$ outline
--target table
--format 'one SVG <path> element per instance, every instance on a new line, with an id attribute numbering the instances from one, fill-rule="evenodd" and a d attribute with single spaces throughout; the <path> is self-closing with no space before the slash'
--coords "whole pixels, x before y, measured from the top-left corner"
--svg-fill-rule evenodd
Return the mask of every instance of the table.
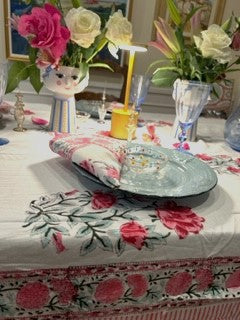
<path id="1" fill-rule="evenodd" d="M 0 147 L 1 206 L 0 225 L 0 319 L 89 319 L 144 320 L 148 319 L 171 320 L 237 320 L 240 316 L 240 202 L 239 197 L 240 175 L 240 156 L 224 143 L 222 135 L 224 120 L 200 119 L 198 132 L 203 141 L 191 146 L 202 160 L 214 167 L 218 175 L 218 184 L 210 193 L 182 199 L 150 199 L 120 192 L 94 183 L 77 175 L 69 161 L 52 152 L 48 145 L 54 135 L 31 122 L 31 115 L 26 116 L 25 126 L 29 129 L 24 133 L 13 132 L 12 128 L 17 125 L 10 113 L 3 118 L 1 135 L 9 139 L 11 143 Z M 144 118 L 161 120 L 157 132 L 164 143 L 171 127 L 163 121 L 171 120 L 171 116 L 144 114 Z M 38 116 L 48 119 L 49 106 L 35 104 L 26 106 Z M 81 123 L 80 130 L 90 134 L 97 122 L 90 118 L 89 122 Z M 105 131 L 110 127 L 107 123 L 98 130 Z M 139 130 L 141 139 L 146 132 L 144 128 Z"/>

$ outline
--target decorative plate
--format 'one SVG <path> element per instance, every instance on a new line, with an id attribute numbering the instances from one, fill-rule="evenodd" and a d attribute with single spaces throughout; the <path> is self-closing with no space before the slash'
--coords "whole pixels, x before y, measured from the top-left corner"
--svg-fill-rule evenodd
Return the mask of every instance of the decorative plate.
<path id="1" fill-rule="evenodd" d="M 78 100 L 80 101 L 76 101 L 76 109 L 77 111 L 86 112 L 90 114 L 92 118 L 99 118 L 98 113 L 98 106 L 102 104 L 102 101 L 100 100 Z M 106 114 L 105 119 L 111 119 L 111 113 L 109 109 Z M 106 104 L 108 103 L 107 101 Z"/>
<path id="2" fill-rule="evenodd" d="M 147 148 L 151 148 L 156 153 L 165 154 L 168 160 L 164 168 L 157 173 L 150 174 L 149 172 L 141 174 L 129 169 L 129 166 L 123 165 L 121 172 L 120 186 L 119 189 L 122 190 L 137 194 L 162 197 L 174 197 L 174 198 L 198 195 L 209 191 L 215 187 L 217 183 L 217 174 L 205 163 L 191 155 L 180 152 L 176 150 L 168 149 L 157 146 L 138 145 Z M 75 164 L 74 167 L 78 173 L 87 177 L 93 181 L 104 184 L 97 178 Z M 136 144 L 131 144 L 131 146 L 136 146 Z"/>

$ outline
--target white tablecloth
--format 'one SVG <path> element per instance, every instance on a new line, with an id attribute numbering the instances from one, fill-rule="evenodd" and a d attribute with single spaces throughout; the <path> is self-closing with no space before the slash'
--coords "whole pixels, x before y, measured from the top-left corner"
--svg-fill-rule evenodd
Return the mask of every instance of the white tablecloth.
<path id="1" fill-rule="evenodd" d="M 163 267 L 162 275 L 169 292 L 176 296 L 183 292 L 174 293 L 166 282 L 167 277 L 163 270 L 169 265 L 172 269 L 172 278 L 180 269 L 184 273 L 195 264 L 206 269 L 211 264 L 209 259 L 213 260 L 215 279 L 222 271 L 224 266 L 230 264 L 228 283 L 232 281 L 231 274 L 237 278 L 236 272 L 240 266 L 240 201 L 239 197 L 240 187 L 240 174 L 227 169 L 230 165 L 225 165 L 226 170 L 222 170 L 221 163 L 218 167 L 218 185 L 207 194 L 175 200 L 168 204 L 166 199 L 160 199 L 158 204 L 153 200 L 125 198 L 115 194 L 106 200 L 106 195 L 112 191 L 77 175 L 70 162 L 53 153 L 48 146 L 49 140 L 53 138 L 53 134 L 32 123 L 31 115 L 27 115 L 24 125 L 28 130 L 22 134 L 11 130 L 17 125 L 10 114 L 3 117 L 1 136 L 9 139 L 11 143 L 0 147 L 0 171 L 1 183 L 0 202 L 1 206 L 0 225 L 0 270 L 4 272 L 13 272 L 21 270 L 46 270 L 61 268 L 95 266 L 96 270 L 104 265 L 118 265 L 125 269 L 133 263 L 139 263 L 139 270 L 147 265 L 156 270 L 154 262 Z M 223 139 L 224 120 L 203 118 L 199 120 L 198 135 L 202 139 L 191 145 L 193 152 L 210 156 L 223 155 L 231 158 L 230 163 L 237 163 L 240 154 L 228 148 Z M 194 228 L 186 227 L 187 236 L 181 237 L 181 232 L 172 226 L 160 215 L 170 211 L 172 205 L 176 210 L 189 213 L 195 222 Z M 101 220 L 106 222 L 104 226 L 98 226 L 98 235 L 107 230 L 107 236 L 93 248 L 86 250 L 91 232 L 82 228 L 92 221 L 97 225 L 97 213 Z M 55 205 L 55 213 L 49 213 L 49 219 L 45 216 L 45 223 L 58 228 L 49 235 L 42 232 L 38 220 L 34 221 L 37 213 L 51 204 Z M 80 214 L 89 216 L 81 224 L 67 221 L 63 214 L 58 220 L 54 220 L 54 214 L 62 210 L 67 214 L 79 205 L 84 203 Z M 110 129 L 110 121 L 100 126 L 94 118 L 84 122 L 79 122 L 79 131 L 91 132 L 97 128 L 102 132 Z M 25 107 L 35 112 L 35 116 L 48 119 L 49 106 L 35 104 Z M 165 146 L 173 142 L 168 136 L 171 130 L 171 126 L 157 126 L 157 133 Z M 173 115 L 143 114 L 142 118 L 166 121 L 173 120 Z M 227 276 L 215 283 L 220 288 L 218 298 L 225 298 L 229 289 L 221 288 Z M 130 223 L 135 223 L 135 238 L 126 233 Z M 237 288 L 227 294 L 229 299 L 240 296 Z M 146 127 L 138 130 L 139 142 L 143 139 Z M 212 293 L 206 291 L 201 299 L 212 298 Z M 99 204 L 97 191 L 107 202 Z M 182 287 L 187 280 L 183 276 L 179 281 L 178 285 Z M 130 211 L 127 218 L 120 215 L 125 209 Z M 196 270 L 192 269 L 191 279 L 197 278 Z M 105 298 L 100 294 L 99 302 L 106 304 Z M 122 234 L 121 242 L 118 243 L 120 225 Z M 129 282 L 131 289 L 135 280 L 131 278 Z M 118 210 L 115 218 L 108 219 L 109 215 L 114 217 L 114 211 Z M 87 306 L 85 310 L 92 310 L 92 306 Z M 183 227 L 189 222 L 181 221 Z M 157 304 L 153 298 L 151 305 Z M 185 261 L 181 265 L 180 259 Z M 65 206 L 64 211 L 62 201 Z M 120 248 L 115 248 L 119 244 Z"/>

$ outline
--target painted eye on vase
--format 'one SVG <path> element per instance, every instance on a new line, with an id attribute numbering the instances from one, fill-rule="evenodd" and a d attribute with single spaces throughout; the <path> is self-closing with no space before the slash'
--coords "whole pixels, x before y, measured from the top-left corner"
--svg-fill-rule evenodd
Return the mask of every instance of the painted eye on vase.
<path id="1" fill-rule="evenodd" d="M 77 75 L 73 75 L 72 78 L 73 80 L 77 80 L 78 78 L 78 76 Z"/>
<path id="2" fill-rule="evenodd" d="M 61 79 L 65 76 L 61 73 L 56 73 L 56 76 L 60 79 Z"/>

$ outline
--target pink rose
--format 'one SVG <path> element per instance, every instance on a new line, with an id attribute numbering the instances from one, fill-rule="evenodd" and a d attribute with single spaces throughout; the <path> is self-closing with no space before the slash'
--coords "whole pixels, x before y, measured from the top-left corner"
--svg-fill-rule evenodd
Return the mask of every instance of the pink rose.
<path id="1" fill-rule="evenodd" d="M 225 283 L 226 288 L 236 288 L 240 287 L 240 270 L 238 270 L 236 271 L 228 277 L 228 278 Z"/>
<path id="2" fill-rule="evenodd" d="M 127 277 L 127 281 L 129 286 L 132 290 L 132 292 L 131 292 L 133 297 L 136 298 L 143 296 L 146 292 L 148 288 L 148 282 L 145 276 L 140 274 L 132 274 Z"/>
<path id="3" fill-rule="evenodd" d="M 196 154 L 196 158 L 197 157 L 202 160 L 205 161 L 209 161 L 213 160 L 213 157 L 209 156 L 206 154 Z"/>
<path id="4" fill-rule="evenodd" d="M 195 278 L 198 284 L 196 289 L 200 291 L 207 289 L 212 282 L 213 282 L 214 278 L 211 270 L 202 268 L 201 268 L 197 270 L 196 270 L 195 274 Z"/>
<path id="5" fill-rule="evenodd" d="M 31 283 L 26 284 L 18 291 L 16 299 L 16 303 L 22 308 L 27 309 L 39 309 L 43 307 L 49 300 L 50 296 L 49 295 L 49 291 L 48 287 L 40 282 L 35 282 Z"/>
<path id="6" fill-rule="evenodd" d="M 73 299 L 75 295 L 76 297 L 77 291 L 77 290 L 69 279 L 65 278 L 67 279 L 55 279 L 51 280 L 51 285 L 53 286 L 53 290 L 57 292 L 58 294 L 59 303 L 62 304 L 69 304 Z"/>
<path id="7" fill-rule="evenodd" d="M 23 36 L 28 38 L 32 47 L 41 49 L 48 53 L 51 57 L 55 60 L 59 59 L 63 54 L 66 49 L 66 45 L 69 40 L 70 36 L 69 30 L 65 27 L 61 26 L 61 15 L 59 11 L 53 6 L 49 4 L 45 4 L 43 8 L 37 7 L 33 8 L 31 14 L 23 15 L 20 18 L 18 22 L 18 30 L 19 34 Z"/>
<path id="8" fill-rule="evenodd" d="M 91 203 L 93 209 L 97 209 L 96 210 L 105 208 L 109 208 L 113 206 L 117 201 L 117 198 L 111 193 L 105 193 L 101 191 L 98 191 L 94 192 Z"/>
<path id="9" fill-rule="evenodd" d="M 182 273 L 178 273 L 168 280 L 168 281 L 165 288 L 166 293 L 173 296 L 176 296 L 186 292 L 189 288 L 192 282 L 192 276 L 187 272 L 180 272 Z"/>
<path id="10" fill-rule="evenodd" d="M 198 234 L 203 227 L 202 221 L 203 222 L 206 220 L 202 217 L 200 217 L 193 212 L 191 208 L 182 206 L 178 206 L 174 201 L 170 201 L 165 203 L 163 207 L 156 209 L 157 215 L 162 222 L 167 228 L 175 230 L 178 235 L 180 239 L 186 238 L 190 232 L 196 234 Z"/>
<path id="11" fill-rule="evenodd" d="M 239 51 L 240 49 L 240 32 L 238 29 L 234 34 L 233 39 L 231 44 L 231 48 L 234 50 Z"/>
<path id="12" fill-rule="evenodd" d="M 94 295 L 96 300 L 102 303 L 106 303 L 109 304 L 115 302 L 122 297 L 122 296 L 124 292 L 124 287 L 122 281 L 116 278 L 112 278 L 114 279 L 109 279 L 101 282 L 99 283 L 96 289 L 95 295 Z"/>
<path id="13" fill-rule="evenodd" d="M 240 173 L 240 168 L 235 167 L 231 166 L 227 167 L 227 170 L 233 173 Z"/>
<path id="14" fill-rule="evenodd" d="M 148 234 L 148 231 L 141 225 L 137 222 L 136 221 L 132 221 L 121 225 L 120 230 L 122 238 L 125 242 L 131 245 L 136 247 L 139 250 L 141 250 L 144 244 L 144 240 L 145 240 Z"/>
<path id="15" fill-rule="evenodd" d="M 93 174 L 95 174 L 95 170 L 93 164 L 89 161 L 91 160 L 84 160 L 80 162 L 79 165 L 83 168 L 89 172 Z"/>
<path id="16" fill-rule="evenodd" d="M 108 176 L 113 178 L 115 179 L 119 179 L 120 177 L 120 172 L 116 169 L 112 167 L 109 167 L 107 170 L 107 174 Z"/>

